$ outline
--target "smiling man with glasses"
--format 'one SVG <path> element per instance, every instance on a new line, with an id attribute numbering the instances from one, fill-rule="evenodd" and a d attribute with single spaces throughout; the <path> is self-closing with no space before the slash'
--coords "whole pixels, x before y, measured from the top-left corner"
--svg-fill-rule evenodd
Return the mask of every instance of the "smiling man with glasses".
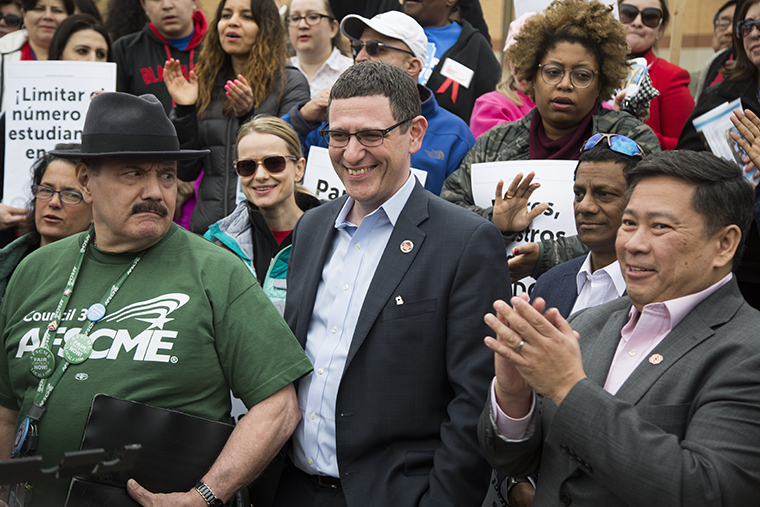
<path id="1" fill-rule="evenodd" d="M 341 30 L 350 40 L 353 55 L 356 63 L 369 60 L 388 63 L 402 69 L 417 82 L 427 56 L 427 38 L 421 26 L 412 17 L 397 11 L 389 11 L 369 19 L 356 15 L 346 16 L 341 24 Z M 426 171 L 428 175 L 425 184 L 426 189 L 438 195 L 446 177 L 458 168 L 460 162 L 475 143 L 475 139 L 465 122 L 459 117 L 440 107 L 430 89 L 421 85 L 417 85 L 422 114 L 428 122 L 428 128 L 421 149 L 412 155 L 411 162 L 412 167 Z M 325 109 L 315 106 L 317 101 L 313 100 L 307 104 L 294 108 L 284 119 L 292 124 L 304 141 L 304 153 L 308 153 L 311 145 L 327 147 L 327 143 L 320 135 L 319 130 L 332 128 L 324 124 L 319 124 L 318 119 Z"/>
<path id="2" fill-rule="evenodd" d="M 427 127 L 414 81 L 399 68 L 380 62 L 363 61 L 349 68 L 332 87 L 329 105 L 329 127 L 322 130 L 335 171 L 349 194 L 305 213 L 295 227 L 288 271 L 288 296 L 284 315 L 316 369 L 297 385 L 302 422 L 295 431 L 275 503 L 277 507 L 450 506 L 479 506 L 486 491 L 490 470 L 478 452 L 475 436 L 478 400 L 484 400 L 493 361 L 480 342 L 487 329 L 478 313 L 481 308 L 488 310 L 492 294 L 510 294 L 504 246 L 497 228 L 473 213 L 446 202 L 424 190 L 410 171 L 411 155 L 420 150 Z"/>

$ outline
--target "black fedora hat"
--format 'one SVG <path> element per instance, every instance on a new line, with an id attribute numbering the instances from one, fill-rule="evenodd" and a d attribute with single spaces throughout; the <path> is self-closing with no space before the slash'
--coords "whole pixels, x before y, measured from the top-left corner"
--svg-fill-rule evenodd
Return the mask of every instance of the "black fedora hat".
<path id="1" fill-rule="evenodd" d="M 169 160 L 190 160 L 199 158 L 209 153 L 209 150 L 181 150 L 175 128 L 167 116 L 162 105 L 155 96 L 148 94 L 137 96 L 125 93 L 107 92 L 98 95 L 92 99 L 86 117 L 82 134 L 81 148 L 77 150 L 54 150 L 49 153 L 62 158 L 77 159 L 105 158 L 160 161 Z"/>

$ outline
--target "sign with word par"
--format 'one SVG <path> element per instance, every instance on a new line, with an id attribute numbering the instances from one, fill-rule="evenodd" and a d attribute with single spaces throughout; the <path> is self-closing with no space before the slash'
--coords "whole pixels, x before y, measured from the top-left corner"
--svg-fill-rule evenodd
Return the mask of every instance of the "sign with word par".
<path id="1" fill-rule="evenodd" d="M 5 131 L 5 154 L 3 202 L 16 207 L 25 207 L 31 196 L 30 188 L 31 180 L 30 168 L 35 160 L 60 143 L 81 143 L 81 135 L 92 92 L 99 90 L 116 90 L 116 64 L 72 61 L 20 61 L 7 63 L 3 96 L 6 126 Z"/>
<path id="2" fill-rule="evenodd" d="M 312 146 L 310 149 L 304 176 L 303 181 L 303 186 L 321 199 L 332 200 L 346 193 L 344 185 L 333 168 L 327 148 Z M 412 172 L 420 182 L 424 187 L 427 175 L 427 171 L 411 168 Z"/>
<path id="3" fill-rule="evenodd" d="M 494 205 L 496 185 L 500 179 L 504 181 L 504 193 L 508 189 L 511 182 L 518 173 L 525 175 L 532 171 L 536 174 L 533 181 L 542 185 L 532 194 L 527 206 L 531 208 L 545 202 L 549 204 L 549 208 L 535 219 L 527 228 L 519 233 L 515 241 L 508 246 L 508 258 L 512 257 L 512 250 L 517 246 L 531 242 L 539 242 L 546 239 L 553 239 L 576 234 L 573 206 L 574 197 L 573 186 L 573 176 L 577 161 L 552 160 L 531 160 L 527 161 L 508 161 L 473 164 L 471 174 L 474 204 L 485 209 Z M 512 289 L 515 295 L 532 288 L 535 280 L 529 277 L 518 282 Z"/>

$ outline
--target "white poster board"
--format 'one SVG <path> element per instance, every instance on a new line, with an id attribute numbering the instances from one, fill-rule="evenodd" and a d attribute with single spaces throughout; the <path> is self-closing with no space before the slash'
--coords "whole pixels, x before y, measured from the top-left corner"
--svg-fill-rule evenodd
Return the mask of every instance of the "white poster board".
<path id="1" fill-rule="evenodd" d="M 321 199 L 332 200 L 337 198 L 346 193 L 344 185 L 333 168 L 328 149 L 316 146 L 311 146 L 306 166 L 305 173 L 303 180 L 303 186 Z M 427 175 L 427 171 L 411 168 L 412 172 L 424 187 Z"/>
<path id="2" fill-rule="evenodd" d="M 507 161 L 472 164 L 472 186 L 474 202 L 477 206 L 485 208 L 492 206 L 495 198 L 495 188 L 499 180 L 504 180 L 504 191 L 519 172 L 526 176 L 532 170 L 536 175 L 533 181 L 542 185 L 532 195 L 528 207 L 533 207 L 544 202 L 549 203 L 549 208 L 535 219 L 525 230 L 520 232 L 515 241 L 508 246 L 508 258 L 513 257 L 512 252 L 514 247 L 527 243 L 576 235 L 573 206 L 574 195 L 573 190 L 573 176 L 577 161 L 552 160 L 532 160 L 528 161 Z M 517 295 L 527 290 L 530 291 L 535 283 L 534 278 L 526 277 L 513 285 L 513 294 Z"/>
<path id="3" fill-rule="evenodd" d="M 529 12 L 541 13 L 550 5 L 553 0 L 514 0 L 515 15 L 515 19 L 519 18 L 522 15 Z M 612 7 L 614 17 L 619 20 L 618 5 L 616 0 L 601 0 L 603 3 Z"/>
<path id="4" fill-rule="evenodd" d="M 79 143 L 92 92 L 98 90 L 116 90 L 116 63 L 105 63 L 62 61 L 20 61 L 7 63 L 4 89 L 5 131 L 5 163 L 3 203 L 22 208 L 26 206 L 31 196 L 30 188 L 30 168 L 35 160 L 60 143 Z"/>

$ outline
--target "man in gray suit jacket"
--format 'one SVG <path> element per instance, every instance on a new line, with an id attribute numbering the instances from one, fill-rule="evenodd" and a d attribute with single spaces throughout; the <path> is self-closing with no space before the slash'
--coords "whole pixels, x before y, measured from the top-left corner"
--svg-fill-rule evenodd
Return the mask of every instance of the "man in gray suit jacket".
<path id="1" fill-rule="evenodd" d="M 486 338 L 487 345 L 496 352 L 496 376 L 489 401 L 479 420 L 480 445 L 488 460 L 503 473 L 520 476 L 540 471 L 534 505 L 629 506 L 725 506 L 756 505 L 760 490 L 760 350 L 760 314 L 743 300 L 731 271 L 739 263 L 745 235 L 751 223 L 752 191 L 736 167 L 706 152 L 664 152 L 645 159 L 626 176 L 631 194 L 615 244 L 629 296 L 577 313 L 569 323 L 540 299 L 530 305 L 521 298 L 512 298 L 513 309 L 500 300 L 494 304 L 497 314 L 485 318 L 499 339 Z"/>
<path id="2" fill-rule="evenodd" d="M 510 293 L 505 251 L 499 230 L 491 223 L 424 190 L 410 172 L 410 155 L 419 149 L 426 126 L 414 80 L 401 70 L 383 62 L 357 62 L 340 77 L 331 90 L 328 130 L 323 130 L 334 167 L 349 195 L 306 212 L 295 227 L 287 277 L 288 289 L 285 317 L 316 369 L 296 386 L 303 419 L 295 433 L 274 505 L 344 507 L 481 506 L 491 471 L 477 445 L 476 425 L 493 371 L 491 352 L 480 342 L 488 330 L 482 318 L 496 296 Z"/>

